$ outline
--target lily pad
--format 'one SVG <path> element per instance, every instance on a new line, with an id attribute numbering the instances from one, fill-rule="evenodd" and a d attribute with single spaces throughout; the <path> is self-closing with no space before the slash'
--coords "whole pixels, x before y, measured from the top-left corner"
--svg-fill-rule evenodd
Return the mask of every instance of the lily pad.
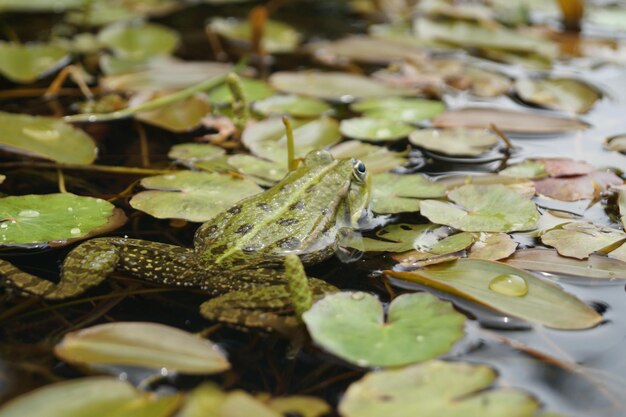
<path id="1" fill-rule="evenodd" d="M 470 416 L 493 417 L 533 417 L 539 406 L 538 402 L 530 395 L 512 388 L 502 388 L 488 389 L 497 377 L 496 371 L 487 366 L 460 362 L 444 362 L 435 360 L 399 369 L 370 372 L 360 380 L 350 385 L 339 405 L 339 411 L 342 417 L 378 417 L 382 416 L 405 417 L 466 417 Z"/>
<path id="2" fill-rule="evenodd" d="M 474 108 L 469 107 L 460 109 L 448 110 L 435 117 L 432 122 L 435 127 L 444 128 L 453 128 L 457 127 L 489 129 L 494 124 L 500 129 L 507 132 L 530 134 L 543 134 L 582 130 L 586 129 L 588 125 L 578 119 L 554 116 L 536 112 L 529 112 L 481 107 Z"/>
<path id="3" fill-rule="evenodd" d="M 550 158 L 548 159 L 532 159 L 526 160 L 520 163 L 514 164 L 499 172 L 500 175 L 537 179 L 548 176 L 553 177 L 565 177 L 589 174 L 594 170 L 593 166 L 583 161 L 578 161 L 566 158 Z"/>
<path id="4" fill-rule="evenodd" d="M 243 93 L 248 101 L 251 102 L 268 98 L 274 95 L 275 93 L 274 89 L 264 81 L 248 78 L 241 77 L 240 80 Z M 210 92 L 208 97 L 210 102 L 213 103 L 223 105 L 228 104 L 232 102 L 232 95 L 228 86 L 224 85 L 221 85 Z"/>
<path id="5" fill-rule="evenodd" d="M 267 20 L 263 27 L 263 35 L 261 43 L 263 49 L 269 53 L 285 53 L 294 51 L 300 42 L 301 36 L 293 27 L 285 23 L 272 20 Z M 208 25 L 209 29 L 230 40 L 250 45 L 252 33 L 249 21 L 243 21 L 231 18 L 228 19 L 217 17 L 212 19 Z"/>
<path id="6" fill-rule="evenodd" d="M 121 226 L 126 220 L 124 213 L 105 200 L 89 197 L 80 196 L 69 193 L 57 194 L 13 196 L 0 198 L 0 245 L 9 246 L 60 246 L 76 240 L 107 232 Z"/>
<path id="7" fill-rule="evenodd" d="M 60 163 L 75 164 L 89 164 L 93 162 L 96 156 L 97 148 L 91 137 L 81 130 L 70 125 L 57 118 L 0 112 L 0 147 L 12 152 L 30 155 L 55 161 Z M 68 152 L 69 148 L 73 152 Z"/>
<path id="8" fill-rule="evenodd" d="M 393 97 L 389 98 L 377 98 L 365 100 L 355 103 L 350 106 L 351 110 L 363 113 L 363 116 L 368 118 L 394 120 L 410 123 L 414 123 L 429 119 L 444 111 L 446 106 L 439 101 L 420 99 L 402 98 Z"/>
<path id="9" fill-rule="evenodd" d="M 540 218 L 534 203 L 504 185 L 477 185 L 469 184 L 454 189 L 448 193 L 448 198 L 457 205 L 435 200 L 425 200 L 421 202 L 420 213 L 434 223 L 448 225 L 461 230 L 477 232 L 508 232 L 532 229 Z"/>
<path id="10" fill-rule="evenodd" d="M 562 201 L 576 201 L 582 199 L 592 199 L 596 198 L 611 185 L 619 185 L 623 184 L 623 180 L 611 171 L 594 171 L 589 174 L 571 177 L 557 178 L 544 178 L 535 181 L 536 193 L 544 195 Z"/>
<path id="11" fill-rule="evenodd" d="M 626 185 L 622 185 L 618 190 L 618 207 L 620 215 L 620 219 L 625 229 L 626 229 Z"/>
<path id="12" fill-rule="evenodd" d="M 511 236 L 505 233 L 481 233 L 479 237 L 472 246 L 469 251 L 468 256 L 470 258 L 489 260 L 498 260 L 509 257 L 510 255 L 514 253 L 518 245 L 511 237 Z"/>
<path id="13" fill-rule="evenodd" d="M 555 284 L 542 280 L 527 272 L 498 262 L 474 259 L 459 259 L 454 261 L 430 266 L 413 272 L 385 271 L 388 276 L 429 286 L 487 306 L 510 315 L 558 329 L 583 329 L 592 327 L 598 324 L 602 318 L 595 310 Z"/>
<path id="14" fill-rule="evenodd" d="M 626 134 L 621 134 L 608 138 L 605 145 L 608 150 L 624 153 L 626 153 Z"/>
<path id="15" fill-rule="evenodd" d="M 408 158 L 405 156 L 407 152 L 397 152 L 391 151 L 385 147 L 364 143 L 360 141 L 346 141 L 334 146 L 329 150 L 335 158 L 355 158 L 361 160 L 365 165 L 370 174 L 378 174 L 401 166 L 408 162 Z"/>
<path id="16" fill-rule="evenodd" d="M 513 255 L 502 262 L 517 268 L 547 272 L 555 274 L 579 276 L 585 278 L 613 279 L 626 280 L 626 262 L 604 256 L 592 254 L 584 260 L 580 260 L 566 257 L 559 255 L 557 251 L 553 249 L 524 249 L 516 251 Z"/>
<path id="17" fill-rule="evenodd" d="M 70 363 L 96 365 L 107 364 L 136 366 L 159 369 L 163 368 L 188 374 L 212 374 L 227 370 L 230 366 L 226 358 L 216 345 L 207 340 L 176 328 L 156 323 L 140 322 L 118 322 L 98 325 L 66 334 L 61 342 L 54 349 L 56 356 Z"/>
<path id="18" fill-rule="evenodd" d="M 283 163 L 277 162 L 269 161 L 249 155 L 242 154 L 238 154 L 228 157 L 228 164 L 235 168 L 241 173 L 248 176 L 260 185 L 272 185 L 282 179 L 289 171 L 285 160 Z"/>
<path id="19" fill-rule="evenodd" d="M 262 191 L 254 182 L 222 174 L 185 171 L 181 172 L 145 178 L 141 181 L 141 185 L 151 190 L 137 193 L 130 201 L 130 205 L 135 209 L 143 211 L 157 218 L 178 218 L 196 222 L 206 222 L 220 212 L 230 207 L 239 200 Z"/>
<path id="20" fill-rule="evenodd" d="M 323 101 L 317 99 L 297 96 L 298 95 L 275 95 L 262 100 L 254 102 L 252 107 L 254 111 L 264 116 L 279 115 L 290 115 L 294 117 L 309 118 L 317 117 L 330 111 L 331 107 Z"/>
<path id="21" fill-rule="evenodd" d="M 451 129 L 426 129 L 414 130 L 409 136 L 409 141 L 413 144 L 428 150 L 437 152 L 453 156 L 477 156 L 490 150 L 498 144 L 499 140 L 498 136 L 486 130 L 482 129 L 453 128 Z"/>
<path id="22" fill-rule="evenodd" d="M 342 64 L 347 61 L 352 61 L 379 64 L 388 64 L 392 62 L 408 59 L 416 59 L 424 56 L 424 49 L 418 47 L 414 44 L 399 42 L 392 39 L 385 39 L 367 36 L 358 35 L 354 35 L 331 42 L 316 42 L 310 45 L 309 48 L 315 58 L 325 63 L 332 65 Z"/>
<path id="23" fill-rule="evenodd" d="M 516 92 L 524 101 L 551 109 L 580 114 L 588 112 L 601 97 L 601 95 L 598 90 L 579 80 L 568 78 L 519 78 L 515 84 Z"/>
<path id="24" fill-rule="evenodd" d="M 112 50 L 117 55 L 135 57 L 145 57 L 162 54 L 167 55 L 171 54 L 175 49 L 179 42 L 179 37 L 176 32 L 164 26 L 156 24 L 149 23 L 138 25 L 131 25 L 124 23 L 115 23 L 101 30 L 98 35 L 99 41 Z"/>
<path id="25" fill-rule="evenodd" d="M 536 179 L 541 178 L 548 176 L 548 174 L 545 169 L 545 165 L 541 161 L 537 160 L 527 160 L 525 161 L 511 165 L 499 172 L 500 175 L 522 178 Z"/>
<path id="26" fill-rule="evenodd" d="M 586 222 L 568 222 L 548 231 L 541 235 L 541 239 L 544 244 L 555 248 L 561 255 L 581 259 L 587 258 L 590 254 L 595 252 L 610 253 L 621 245 L 626 241 L 626 235 L 623 231 Z"/>
<path id="27" fill-rule="evenodd" d="M 373 142 L 392 141 L 398 140 L 407 137 L 414 129 L 412 126 L 396 121 L 384 119 L 378 119 L 363 117 L 341 120 L 340 127 L 340 132 L 345 136 L 350 138 Z"/>
<path id="28" fill-rule="evenodd" d="M 285 134 L 285 128 L 280 118 L 268 118 L 248 126 L 244 131 L 242 137 L 242 142 L 254 154 L 263 158 L 281 163 L 287 163 L 287 138 Z M 338 142 L 342 138 L 339 129 L 339 123 L 334 119 L 324 117 L 305 122 L 293 122 L 294 146 L 294 157 L 301 158 L 313 149 L 322 149 Z"/>
<path id="29" fill-rule="evenodd" d="M 426 177 L 421 175 L 403 175 L 388 173 L 383 173 L 372 176 L 372 188 L 371 207 L 374 212 L 382 214 L 419 211 L 422 199 L 444 197 L 446 192 L 446 186 L 432 181 Z"/>
<path id="30" fill-rule="evenodd" d="M 389 306 L 385 323 L 383 306 L 375 296 L 361 292 L 341 292 L 329 295 L 314 304 L 312 308 L 303 314 L 303 319 L 314 342 L 338 357 L 362 367 L 375 366 L 400 366 L 433 358 L 447 352 L 457 340 L 463 336 L 464 316 L 454 310 L 449 303 L 441 301 L 429 294 L 404 294 L 394 299 Z"/>
<path id="31" fill-rule="evenodd" d="M 65 50 L 57 46 L 42 44 L 28 44 L 24 45 L 0 41 L 0 74 L 5 77 L 14 82 L 21 83 L 31 83 L 35 81 L 39 78 L 61 67 L 66 63 L 68 55 Z"/>
<path id="32" fill-rule="evenodd" d="M 172 146 L 172 147 L 168 153 L 169 158 L 179 161 L 192 164 L 198 161 L 202 161 L 211 160 L 219 157 L 225 155 L 225 150 L 222 148 L 215 145 L 204 143 L 183 143 Z"/>
<path id="33" fill-rule="evenodd" d="M 202 123 L 203 118 L 211 112 L 211 105 L 203 98 L 199 96 L 193 96 L 191 97 L 151 111 L 138 113 L 135 117 L 139 120 L 151 125 L 156 126 L 169 131 L 178 133 L 191 131 L 199 127 Z M 137 105 L 141 103 L 135 101 L 131 105 Z M 150 97 L 150 99 L 156 99 L 159 95 Z"/>
<path id="34" fill-rule="evenodd" d="M 256 398 L 245 392 L 240 390 L 225 392 L 215 385 L 210 383 L 206 383 L 201 385 L 192 391 L 187 398 L 181 409 L 176 415 L 176 417 L 238 417 L 246 416 L 267 417 L 284 417 L 280 413 Z"/>
<path id="35" fill-rule="evenodd" d="M 279 91 L 324 99 L 332 101 L 353 101 L 359 99 L 394 96 L 407 96 L 415 94 L 415 91 L 409 88 L 401 88 L 388 85 L 364 76 L 339 72 L 275 72 L 269 79 L 270 84 Z"/>

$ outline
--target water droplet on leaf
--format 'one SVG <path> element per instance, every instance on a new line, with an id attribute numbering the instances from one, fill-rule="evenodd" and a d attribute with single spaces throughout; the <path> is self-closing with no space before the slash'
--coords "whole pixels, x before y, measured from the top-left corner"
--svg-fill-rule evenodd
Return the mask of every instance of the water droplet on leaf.
<path id="1" fill-rule="evenodd" d="M 356 292 L 351 294 L 351 298 L 358 301 L 363 299 L 365 295 L 363 292 Z"/>
<path id="2" fill-rule="evenodd" d="M 19 217 L 32 218 L 37 217 L 41 214 L 38 211 L 34 210 L 27 209 L 19 212 L 18 215 Z"/>
<path id="3" fill-rule="evenodd" d="M 528 287 L 524 278 L 514 274 L 503 274 L 492 279 L 489 284 L 489 289 L 497 293 L 508 296 L 519 297 L 526 295 L 528 291 Z"/>
<path id="4" fill-rule="evenodd" d="M 77 235 L 81 234 L 81 229 L 77 227 L 73 227 L 75 228 L 70 229 L 70 234 L 73 235 Z"/>

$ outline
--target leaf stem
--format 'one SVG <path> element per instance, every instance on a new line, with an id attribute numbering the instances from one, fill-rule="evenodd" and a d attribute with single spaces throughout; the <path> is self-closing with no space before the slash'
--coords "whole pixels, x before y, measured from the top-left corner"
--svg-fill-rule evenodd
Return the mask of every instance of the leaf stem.
<path id="1" fill-rule="evenodd" d="M 0 169 L 23 168 L 21 167 L 48 169 L 59 169 L 85 171 L 103 172 L 115 174 L 138 175 L 151 175 L 168 174 L 180 172 L 182 170 L 162 169 L 151 169 L 136 167 L 108 166 L 102 165 L 61 164 L 49 162 L 14 161 L 14 162 L 0 163 Z"/>
<path id="2" fill-rule="evenodd" d="M 294 141 L 293 128 L 290 120 L 287 116 L 283 116 L 282 120 L 285 127 L 286 134 L 287 140 L 287 147 L 288 169 L 291 171 L 296 168 L 295 153 L 295 146 Z"/>

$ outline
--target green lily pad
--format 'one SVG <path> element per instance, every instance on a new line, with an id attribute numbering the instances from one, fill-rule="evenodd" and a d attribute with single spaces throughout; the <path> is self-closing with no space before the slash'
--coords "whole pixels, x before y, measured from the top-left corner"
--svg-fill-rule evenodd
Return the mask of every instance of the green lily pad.
<path id="1" fill-rule="evenodd" d="M 511 236 L 505 233 L 481 233 L 478 239 L 474 243 L 467 254 L 469 258 L 481 259 L 494 261 L 509 257 L 510 255 L 514 253 L 518 245 L 511 237 Z"/>
<path id="2" fill-rule="evenodd" d="M 122 210 L 118 209 L 107 201 L 95 198 L 80 196 L 69 193 L 57 194 L 13 196 L 0 198 L 0 245 L 11 246 L 27 245 L 32 246 L 60 246 L 76 240 L 107 232 L 120 226 L 125 222 L 126 218 Z"/>
<path id="3" fill-rule="evenodd" d="M 214 159 L 219 157 L 225 155 L 225 150 L 218 146 L 206 143 L 183 143 L 172 146 L 172 147 L 168 153 L 169 158 L 179 161 L 192 164 L 198 161 L 205 161 Z"/>
<path id="4" fill-rule="evenodd" d="M 272 20 L 267 20 L 263 27 L 262 48 L 269 53 L 286 53 L 294 51 L 300 42 L 301 36 L 293 27 L 285 23 Z M 249 45 L 252 37 L 250 24 L 248 20 L 242 21 L 236 19 L 216 17 L 212 19 L 208 25 L 209 29 L 230 40 L 235 41 Z"/>
<path id="5" fill-rule="evenodd" d="M 336 158 L 355 158 L 361 160 L 365 165 L 370 174 L 379 174 L 401 166 L 408 162 L 408 158 L 405 156 L 407 152 L 397 152 L 391 151 L 385 147 L 364 143 L 360 141 L 346 141 L 332 147 L 329 151 Z"/>
<path id="6" fill-rule="evenodd" d="M 267 403 L 272 409 L 284 416 L 293 415 L 304 417 L 319 417 L 327 415 L 331 413 L 332 409 L 325 401 L 320 398 L 310 396 L 296 395 L 285 397 L 278 397 L 270 399 Z"/>
<path id="7" fill-rule="evenodd" d="M 3 11 L 26 12 L 27 11 L 31 12 L 35 11 L 40 12 L 54 12 L 58 13 L 65 10 L 78 8 L 84 6 L 84 0 L 31 0 L 27 2 L 20 0 L 0 0 L 0 10 Z"/>
<path id="8" fill-rule="evenodd" d="M 471 416 L 490 417 L 533 417 L 539 406 L 538 402 L 530 395 L 512 388 L 501 388 L 489 389 L 498 376 L 489 366 L 459 362 L 444 362 L 434 360 L 399 369 L 370 372 L 360 380 L 350 385 L 339 405 L 339 411 L 342 417 L 378 417 L 382 416 L 405 417 L 467 417 Z"/>
<path id="9" fill-rule="evenodd" d="M 601 95 L 598 90 L 579 80 L 568 78 L 540 78 L 536 79 L 524 78 L 519 78 L 515 84 L 516 92 L 524 101 L 551 109 L 580 114 L 588 112 L 601 97 Z"/>
<path id="10" fill-rule="evenodd" d="M 555 248 L 561 255 L 581 259 L 585 259 L 593 252 L 609 253 L 610 257 L 612 252 L 626 241 L 626 235 L 623 231 L 586 222 L 568 222 L 548 231 L 541 235 L 541 239 L 544 244 Z"/>
<path id="11" fill-rule="evenodd" d="M 242 154 L 239 154 L 228 157 L 228 164 L 235 168 L 241 173 L 249 177 L 260 185 L 272 185 L 282 179 L 288 172 L 286 161 L 281 163 L 277 162 L 269 161 L 249 155 Z"/>
<path id="12" fill-rule="evenodd" d="M 341 120 L 340 127 L 340 132 L 347 137 L 367 141 L 377 142 L 388 141 L 395 141 L 407 137 L 414 129 L 412 126 L 396 121 L 384 119 L 377 119 L 363 117 Z"/>
<path id="13" fill-rule="evenodd" d="M 287 139 L 282 119 L 278 118 L 269 118 L 248 126 L 244 131 L 242 137 L 242 142 L 255 155 L 275 162 L 286 163 L 287 159 Z M 325 117 L 309 121 L 293 121 L 293 126 L 295 158 L 302 158 L 313 149 L 323 149 L 340 141 L 341 135 L 339 131 L 339 124 L 336 120 Z"/>
<path id="14" fill-rule="evenodd" d="M 269 79 L 270 84 L 279 91 L 324 99 L 332 101 L 350 101 L 361 99 L 378 97 L 414 95 L 415 91 L 409 88 L 401 88 L 387 85 L 373 79 L 364 76 L 338 72 L 275 72 Z"/>
<path id="15" fill-rule="evenodd" d="M 500 171 L 499 174 L 502 175 L 520 178 L 525 178 L 534 179 L 543 178 L 549 175 L 546 171 L 544 164 L 538 160 L 527 160 L 520 163 L 514 164 Z"/>
<path id="16" fill-rule="evenodd" d="M 206 222 L 222 211 L 230 207 L 239 200 L 262 191 L 253 181 L 235 178 L 229 175 L 201 172 L 181 171 L 181 172 L 145 178 L 141 181 L 141 185 L 149 189 L 136 194 L 130 201 L 130 205 L 134 208 L 145 212 L 157 218 L 178 218 L 196 222 Z"/>
<path id="17" fill-rule="evenodd" d="M 447 352 L 457 340 L 463 336 L 464 316 L 453 309 L 450 303 L 441 301 L 429 294 L 404 294 L 394 299 L 389 306 L 385 323 L 383 306 L 375 296 L 360 292 L 341 292 L 329 295 L 314 304 L 312 308 L 303 314 L 303 319 L 314 342 L 338 357 L 362 367 L 377 366 L 400 366 L 433 358 Z"/>
<path id="18" fill-rule="evenodd" d="M 43 44 L 29 44 L 23 45 L 0 41 L 0 74 L 10 80 L 17 83 L 31 83 L 50 72 L 54 71 L 62 66 L 66 63 L 67 53 L 64 49 L 56 46 Z"/>
<path id="19" fill-rule="evenodd" d="M 374 212 L 382 214 L 419 211 L 422 199 L 444 197 L 446 194 L 446 186 L 436 183 L 421 175 L 403 175 L 388 173 L 377 174 L 372 176 L 372 188 L 371 207 Z"/>
<path id="20" fill-rule="evenodd" d="M 188 396 L 180 411 L 176 415 L 176 417 L 240 417 L 244 416 L 265 417 L 283 417 L 283 415 L 273 409 L 269 406 L 245 392 L 240 390 L 225 392 L 215 385 L 211 383 L 204 383 L 192 391 Z"/>
<path id="21" fill-rule="evenodd" d="M 422 200 L 420 209 L 421 214 L 434 223 L 448 225 L 461 230 L 473 232 L 507 232 L 533 229 L 539 218 L 539 214 L 534 203 L 506 186 L 500 185 L 477 185 L 469 184 L 456 188 L 448 193 L 448 199 L 457 205 L 451 203 L 434 200 Z"/>
<path id="22" fill-rule="evenodd" d="M 596 325 L 603 319 L 595 310 L 577 298 L 564 291 L 557 285 L 540 279 L 525 271 L 497 262 L 475 259 L 459 259 L 454 261 L 430 266 L 412 272 L 384 271 L 388 276 L 414 282 L 441 290 L 484 305 L 510 315 L 558 329 L 586 329 Z"/>
<path id="23" fill-rule="evenodd" d="M 281 115 L 290 115 L 294 117 L 309 118 L 317 117 L 330 111 L 331 107 L 321 100 L 293 95 L 275 95 L 253 103 L 252 107 L 254 111 L 264 116 Z"/>
<path id="24" fill-rule="evenodd" d="M 264 81 L 241 77 L 240 79 L 243 93 L 248 101 L 251 102 L 268 98 L 274 95 L 275 93 L 274 89 Z M 232 102 L 232 95 L 228 86 L 222 85 L 210 91 L 208 97 L 210 102 L 221 105 L 225 105 Z"/>
<path id="25" fill-rule="evenodd" d="M 364 117 L 370 118 L 394 120 L 410 123 L 414 123 L 429 119 L 435 116 L 445 110 L 445 105 L 439 101 L 430 100 L 390 97 L 392 98 L 375 98 L 362 101 L 355 103 L 350 106 L 351 110 L 358 112 L 362 112 Z"/>
<path id="26" fill-rule="evenodd" d="M 146 123 L 169 131 L 178 133 L 187 132 L 196 129 L 201 125 L 203 118 L 211 113 L 211 105 L 203 98 L 199 96 L 193 96 L 184 100 L 173 103 L 148 112 L 141 112 L 135 115 L 136 118 Z M 160 96 L 156 95 L 149 99 L 155 99 Z M 136 101 L 133 105 L 139 105 Z"/>
<path id="27" fill-rule="evenodd" d="M 163 368 L 188 374 L 212 374 L 227 370 L 231 365 L 217 346 L 207 340 L 176 328 L 156 323 L 140 322 L 118 322 L 98 325 L 66 334 L 61 342 L 54 349 L 56 356 L 70 363 L 96 365 L 107 364 L 136 366 L 159 369 Z"/>
<path id="28" fill-rule="evenodd" d="M 94 161 L 97 151 L 96 146 L 91 137 L 81 130 L 56 118 L 0 112 L 0 147 L 12 152 L 48 159 L 61 163 L 74 164 L 89 164 Z M 69 148 L 73 152 L 68 152 Z"/>
<path id="29" fill-rule="evenodd" d="M 446 155 L 457 156 L 477 156 L 486 152 L 492 149 L 498 144 L 499 140 L 498 136 L 484 129 L 473 129 L 458 128 L 454 129 L 426 129 L 414 130 L 409 137 L 409 141 L 415 145 L 428 150 L 438 152 Z"/>
<path id="30" fill-rule="evenodd" d="M 116 378 L 104 377 L 90 377 L 52 384 L 34 390 L 9 401 L 0 407 L 0 417 L 20 417 L 27 416 L 50 417 L 89 417 L 96 416 L 135 417 L 168 417 L 173 413 L 179 402 L 178 396 L 174 395 L 157 397 L 137 390 L 129 383 Z"/>
<path id="31" fill-rule="evenodd" d="M 174 51 L 179 42 L 179 37 L 176 32 L 164 26 L 151 23 L 147 23 L 139 25 L 130 25 L 123 23 L 115 23 L 99 31 L 98 39 L 104 45 L 113 50 L 116 55 L 124 56 L 139 57 L 146 57 L 156 55 L 169 55 Z"/>
<path id="32" fill-rule="evenodd" d="M 516 251 L 511 257 L 501 261 L 513 267 L 556 274 L 577 276 L 586 278 L 607 279 L 613 279 L 626 280 L 626 262 L 604 256 L 591 254 L 584 260 L 580 260 L 566 257 L 559 255 L 557 251 L 553 249 L 525 249 Z"/>

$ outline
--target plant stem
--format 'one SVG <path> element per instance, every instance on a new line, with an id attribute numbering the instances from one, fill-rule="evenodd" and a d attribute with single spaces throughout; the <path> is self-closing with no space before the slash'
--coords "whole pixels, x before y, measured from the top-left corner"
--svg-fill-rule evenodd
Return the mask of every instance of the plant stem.
<path id="1" fill-rule="evenodd" d="M 20 162 L 14 162 L 0 163 L 0 169 L 20 168 L 25 167 L 31 168 L 54 169 L 76 170 L 83 171 L 88 171 L 101 172 L 117 174 L 136 175 L 149 175 L 170 174 L 180 172 L 182 170 L 158 169 L 151 169 L 135 167 L 108 166 L 102 165 L 61 164 L 55 163 L 19 161 Z"/>
<path id="2" fill-rule="evenodd" d="M 283 116 L 282 120 L 285 127 L 286 134 L 287 140 L 287 145 L 288 169 L 291 171 L 296 168 L 295 153 L 295 146 L 294 141 L 293 128 L 290 120 L 287 116 Z"/>

